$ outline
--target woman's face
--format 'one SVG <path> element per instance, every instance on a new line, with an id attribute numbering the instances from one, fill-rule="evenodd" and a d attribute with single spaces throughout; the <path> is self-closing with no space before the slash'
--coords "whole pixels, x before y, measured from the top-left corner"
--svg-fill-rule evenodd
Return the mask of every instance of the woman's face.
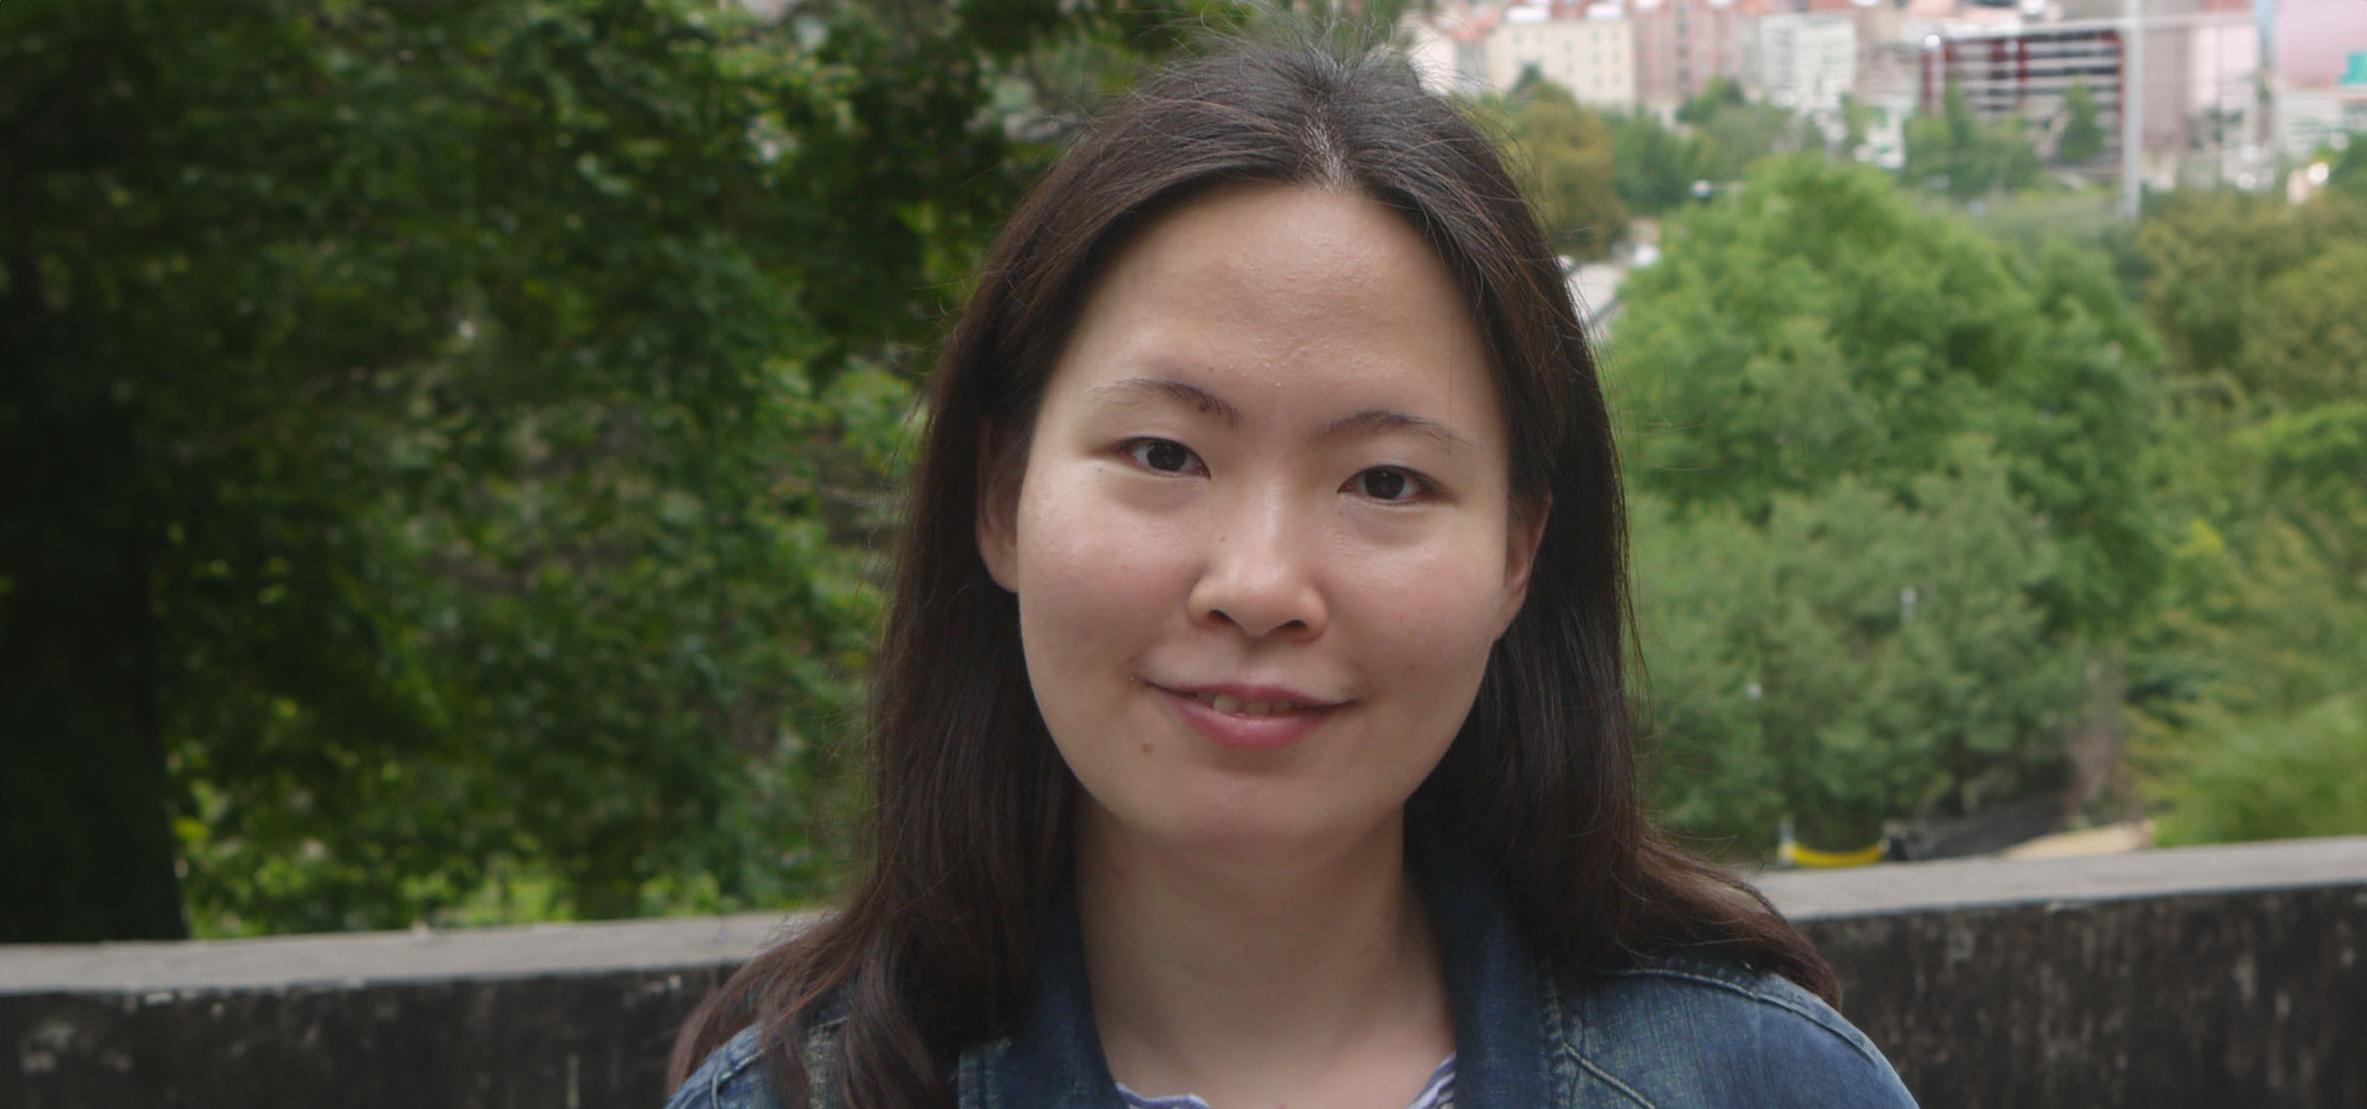
<path id="1" fill-rule="evenodd" d="M 1402 218 L 1365 197 L 1295 185 L 1223 188 L 1161 218 L 1123 251 L 1090 293 L 1041 404 L 1014 507 L 981 513 L 979 544 L 994 579 L 1017 595 L 1026 665 L 1049 734 L 1088 795 L 1084 819 L 1163 847 L 1223 853 L 1347 844 L 1388 827 L 1448 746 L 1471 707 L 1490 648 L 1521 605 L 1540 520 L 1517 521 L 1510 510 L 1507 437 L 1483 341 L 1445 267 Z"/>

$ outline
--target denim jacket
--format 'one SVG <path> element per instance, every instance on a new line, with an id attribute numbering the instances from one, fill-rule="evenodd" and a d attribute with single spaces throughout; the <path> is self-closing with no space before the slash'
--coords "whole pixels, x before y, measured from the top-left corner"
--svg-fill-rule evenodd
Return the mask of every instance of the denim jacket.
<path id="1" fill-rule="evenodd" d="M 1868 1039 L 1821 1000 L 1788 981 L 1708 958 L 1664 956 L 1621 969 L 1558 975 L 1545 973 L 1517 937 L 1501 898 L 1467 866 L 1427 865 L 1422 868 L 1445 954 L 1456 1039 L 1454 1100 L 1459 1109 L 1552 1109 L 1556 1107 L 1799 1107 L 1873 1109 L 1915 1105 L 1891 1067 Z M 1120 1104 L 1095 1031 L 1073 901 L 1062 897 L 1050 915 L 1032 975 L 1029 1009 L 1012 1035 L 964 1050 L 953 1074 L 961 1109 L 1109 1109 Z M 714 1052 L 669 1101 L 667 1109 L 779 1109 L 753 1028 Z M 814 1109 L 843 1109 L 835 1088 L 835 1039 L 841 1019 L 826 1006 L 801 1045 L 808 1064 Z"/>

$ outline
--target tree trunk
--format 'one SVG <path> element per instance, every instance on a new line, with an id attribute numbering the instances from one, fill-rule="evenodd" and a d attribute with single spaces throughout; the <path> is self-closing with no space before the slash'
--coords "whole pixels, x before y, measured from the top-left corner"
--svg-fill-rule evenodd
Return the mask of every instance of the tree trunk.
<path id="1" fill-rule="evenodd" d="M 0 397 L 0 892 L 0 943 L 184 937 L 188 931 L 181 907 L 168 805 L 168 778 L 155 699 L 154 616 L 151 606 L 151 523 L 144 518 L 144 468 L 129 420 L 104 399 L 103 374 L 78 374 L 45 360 L 39 322 L 0 345 L 0 364 L 9 365 L 6 397 Z M 24 321 L 39 310 L 1 315 Z"/>

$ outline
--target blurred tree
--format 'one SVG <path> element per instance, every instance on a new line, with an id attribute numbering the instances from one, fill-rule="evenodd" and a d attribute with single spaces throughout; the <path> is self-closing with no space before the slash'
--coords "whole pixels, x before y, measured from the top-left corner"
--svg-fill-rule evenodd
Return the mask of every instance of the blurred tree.
<path id="1" fill-rule="evenodd" d="M 2106 136 L 2099 122 L 2100 114 L 2093 96 L 2084 81 L 2075 81 L 2065 94 L 2063 110 L 2065 119 L 2055 152 L 2058 162 L 2070 165 L 2080 165 L 2091 161 L 2103 152 Z"/>
<path id="2" fill-rule="evenodd" d="M 1823 139 L 1807 120 L 1770 103 L 1720 98 L 1703 107 L 1691 125 L 1689 148 L 1692 177 L 1719 185 L 1739 181 L 1761 160 L 1775 154 L 1825 149 Z"/>
<path id="3" fill-rule="evenodd" d="M 2185 539 L 2175 548 L 2163 614 L 2139 643 L 2151 785 L 2166 807 L 2161 834 L 2170 843 L 2310 834 L 2367 833 L 2367 799 L 2355 790 L 2367 752 L 2357 695 L 2367 687 L 2367 396 L 2268 417 L 2234 432 L 2214 435 L 2199 421 L 2187 420 L 2176 451 L 2164 451 L 2170 500 L 2185 516 Z"/>
<path id="4" fill-rule="evenodd" d="M 2274 398 L 2281 405 L 2299 411 L 2342 400 L 2367 398 L 2367 237 L 2328 244 L 2316 258 L 2274 278 L 2256 291 L 2257 312 L 2245 320 L 2243 338 L 2234 363 L 2239 377 L 2261 397 Z"/>
<path id="5" fill-rule="evenodd" d="M 2027 268 L 1961 219 L 1921 211 L 1874 169 L 1797 156 L 1770 160 L 1752 174 L 1739 198 L 1690 212 L 1664 235 L 1662 262 L 1632 275 L 1623 287 L 1614 381 L 1634 421 L 1630 448 L 1640 486 L 1669 498 L 1677 509 L 1718 501 L 1760 520 L 1776 491 L 1813 491 L 1849 474 L 1897 490 L 1944 461 L 1957 435 L 1987 435 L 2010 464 L 2016 493 L 2045 515 L 2064 549 L 2060 574 L 2039 593 L 2053 625 L 2093 630 L 2118 626 L 2142 606 L 2161 565 L 2138 456 L 2152 429 L 2144 369 L 2156 359 L 2155 346 L 2100 264 L 2074 250 L 2052 249 Z"/>
<path id="6" fill-rule="evenodd" d="M 2301 205 L 2235 192 L 2177 193 L 2150 207 L 2136 236 L 2148 313 L 2167 340 L 2179 410 L 2151 463 L 2183 538 L 2173 551 L 2161 615 L 2137 635 L 2134 665 L 2153 793 L 2164 806 L 2161 835 L 2172 842 L 2367 831 L 2367 806 L 2342 784 L 2357 779 L 2362 746 L 2357 695 L 2367 684 L 2367 378 L 2361 375 L 2367 270 L 2367 199 L 2331 188 Z"/>
<path id="7" fill-rule="evenodd" d="M 1685 135 L 1664 125 L 1649 111 L 1638 111 L 1610 116 L 1615 177 L 1619 197 L 1630 212 L 1640 215 L 1659 215 L 1691 199 L 1692 163 Z"/>
<path id="8" fill-rule="evenodd" d="M 2045 522 L 2013 494 L 2003 460 L 1978 436 L 1956 440 L 1945 463 L 1894 492 L 1846 476 L 1814 492 L 1776 494 L 1763 520 L 1753 522 L 1727 504 L 1679 514 L 1651 494 L 1637 499 L 1638 607 L 1650 663 L 1654 731 L 1662 736 L 1653 789 L 1667 817 L 1689 832 L 1764 846 L 1780 818 L 1794 815 L 1804 842 L 1833 849 L 1875 841 L 1885 818 L 1977 808 L 1989 796 L 2010 795 L 2059 761 L 2058 730 L 2079 703 L 2080 670 L 2031 597 L 2056 567 Z"/>
<path id="9" fill-rule="evenodd" d="M 1020 74 L 1038 53 L 1106 43 L 1161 50 L 1207 5 L 1006 0 L 801 7 L 770 23 L 728 0 L 575 0 L 473 4 L 19 0 L 0 9 L 0 466 L 0 875 L 0 941 L 179 935 L 187 905 L 209 931 L 390 926 L 451 910 L 522 874 L 555 913 L 592 916 L 770 900 L 820 891 L 837 868 L 842 744 L 875 605 L 864 582 L 917 353 L 1058 124 L 1056 106 L 1034 107 Z"/>
<path id="10" fill-rule="evenodd" d="M 1548 81 L 1538 79 L 1525 82 L 1510 96 L 1509 128 L 1531 175 L 1529 187 L 1548 235 L 1558 253 L 1581 259 L 1604 258 L 1626 235 L 1627 212 L 1618 192 L 1611 131 L 1599 115 L 1579 105 L 1570 92 Z"/>
<path id="11" fill-rule="evenodd" d="M 2336 191 L 2367 198 L 2367 131 L 2347 133 L 2342 148 L 2331 161 L 2327 187 Z"/>
<path id="12" fill-rule="evenodd" d="M 1723 110 L 1747 105 L 1748 100 L 1740 84 L 1724 75 L 1709 77 L 1702 87 L 1684 101 L 1676 110 L 1675 117 L 1678 123 L 1700 126 L 1707 123 Z"/>
<path id="13" fill-rule="evenodd" d="M 1825 149 L 1824 140 L 1809 121 L 1775 105 L 1748 100 L 1736 84 L 1719 77 L 1677 111 L 1678 126 L 1671 128 L 1650 112 L 1642 110 L 1608 116 L 1618 196 L 1632 213 L 1659 215 L 1695 199 L 1696 182 L 1727 186 L 1740 179 L 1751 165 L 1772 154 Z"/>
<path id="14" fill-rule="evenodd" d="M 2283 281 L 2336 248 L 2367 241 L 2367 199 L 2329 191 L 2299 206 L 2262 194 L 2218 190 L 2174 192 L 2147 211 L 2135 243 L 2145 272 L 2142 285 L 2146 313 L 2165 339 L 2172 374 L 2183 394 L 2211 401 L 2228 413 L 2243 409 L 2256 399 L 2276 406 L 2326 396 L 2305 383 L 2313 377 L 2340 378 L 2345 369 L 2335 364 L 2295 370 L 2294 357 L 2306 357 L 2319 336 L 2290 329 L 2334 322 L 2350 289 L 2317 287 L 2325 279 L 2342 280 L 2357 260 L 2327 262 L 2316 280 Z M 2300 383 L 2305 395 L 2280 399 L 2279 390 Z M 2291 357 L 2275 353 L 2279 347 L 2294 348 Z"/>
<path id="15" fill-rule="evenodd" d="M 2042 167 L 2023 120 L 2017 117 L 1983 121 L 1973 111 L 1961 88 L 1953 84 L 1946 89 L 1941 113 L 1920 112 L 1907 119 L 1904 131 L 1905 158 L 1901 173 L 1902 181 L 1964 201 L 1997 191 L 2011 192 L 2032 188 L 2040 183 Z"/>
<path id="16" fill-rule="evenodd" d="M 1645 633 L 1669 747 L 1668 799 L 1696 827 L 1729 798 L 1688 770 L 1731 762 L 1779 741 L 1759 734 L 1780 709 L 1795 762 L 1769 766 L 1751 822 L 1780 801 L 1815 811 L 1904 814 L 1941 803 L 1965 809 L 2058 761 L 2058 723 L 2077 707 L 2085 658 L 2147 614 L 2164 563 L 2142 457 L 2155 420 L 2145 370 L 2159 359 L 2153 342 L 2097 259 L 2058 245 L 2027 264 L 1960 218 L 1921 210 L 1873 168 L 1796 155 L 1762 163 L 1735 197 L 1691 210 L 1665 230 L 1661 262 L 1628 278 L 1610 369 L 1636 488 L 1662 515 L 1638 518 Z M 1724 639 L 1731 624 L 1746 619 L 1791 628 L 1782 635 Z M 1688 722 L 1687 702 L 1722 704 L 1748 717 Z M 1883 767 L 1845 788 L 1831 766 Z M 1690 566 L 1697 550 L 1730 549 L 1716 569 Z M 1910 631 L 1901 613 L 1916 604 L 1933 619 Z M 1913 693 L 1906 672 L 1954 695 Z M 1723 599 L 1690 596 L 1748 579 Z M 1985 551 L 1960 525 L 2005 545 Z M 1732 700 L 1744 688 L 1759 690 L 1757 706 Z"/>
<path id="17" fill-rule="evenodd" d="M 1883 118 L 1883 110 L 1845 93 L 1840 97 L 1839 108 L 1842 132 L 1838 147 L 1834 152 L 1836 156 L 1854 160 L 1859 158 L 1859 151 L 1866 143 L 1870 129 Z"/>

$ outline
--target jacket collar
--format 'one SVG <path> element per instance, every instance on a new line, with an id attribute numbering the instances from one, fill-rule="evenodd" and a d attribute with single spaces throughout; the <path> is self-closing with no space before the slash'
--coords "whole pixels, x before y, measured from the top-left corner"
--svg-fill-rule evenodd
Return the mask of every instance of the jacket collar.
<path id="1" fill-rule="evenodd" d="M 1430 901 L 1444 954 L 1456 1039 L 1455 1104 L 1461 1109 L 1523 1109 L 1549 1103 L 1548 992 L 1499 891 L 1476 866 L 1422 835 L 1408 857 Z M 1073 890 L 1065 886 L 1053 897 L 1032 970 L 1028 1008 L 1011 1037 L 966 1050 L 956 1070 L 960 1104 L 966 1109 L 1003 1109 L 1022 1106 L 1055 1109 L 1099 1109 L 1116 1104 L 1115 1090 L 1094 1022 Z"/>

